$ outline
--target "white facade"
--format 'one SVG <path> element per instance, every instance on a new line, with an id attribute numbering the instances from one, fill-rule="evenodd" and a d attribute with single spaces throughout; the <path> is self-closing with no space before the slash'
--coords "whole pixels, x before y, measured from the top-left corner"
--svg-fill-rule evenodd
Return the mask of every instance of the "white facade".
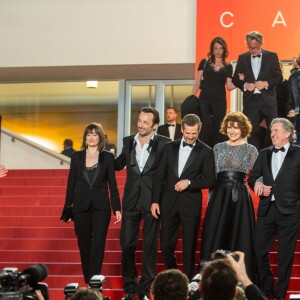
<path id="1" fill-rule="evenodd" d="M 196 0 L 50 0 L 0 0 L 0 30 L 1 44 L 0 67 L 70 66 L 91 65 L 101 65 L 191 63 L 195 61 Z"/>

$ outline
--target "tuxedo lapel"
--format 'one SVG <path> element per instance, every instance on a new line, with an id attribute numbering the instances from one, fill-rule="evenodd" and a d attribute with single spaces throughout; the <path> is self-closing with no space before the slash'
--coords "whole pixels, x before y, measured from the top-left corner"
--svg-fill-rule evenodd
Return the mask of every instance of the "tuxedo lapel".
<path id="1" fill-rule="evenodd" d="M 286 168 L 288 167 L 289 163 L 292 160 L 293 152 L 294 154 L 293 147 L 291 144 L 286 155 L 280 168 L 278 172 L 277 177 L 282 173 L 283 173 Z"/>
<path id="2" fill-rule="evenodd" d="M 136 161 L 136 142 L 133 137 L 129 142 L 130 160 L 130 165 L 135 172 L 140 175 L 141 173 Z"/>
<path id="3" fill-rule="evenodd" d="M 158 136 L 155 134 L 153 138 L 152 145 L 150 149 L 149 148 L 150 154 L 143 169 L 142 173 L 147 173 L 151 168 L 153 164 L 155 159 L 158 146 Z M 151 143 L 151 139 L 150 142 L 148 143 Z"/>
<path id="4" fill-rule="evenodd" d="M 250 71 L 251 77 L 253 77 L 249 79 L 249 82 L 253 81 L 254 83 L 255 79 L 255 76 L 252 68 L 251 59 L 251 55 L 249 52 L 249 55 L 247 57 L 247 65 Z"/>
<path id="5" fill-rule="evenodd" d="M 167 137 L 170 137 L 169 128 L 168 124 L 164 124 L 163 127 L 164 125 L 163 130 L 163 135 Z"/>
<path id="6" fill-rule="evenodd" d="M 176 123 L 176 129 L 175 127 L 176 130 L 175 131 L 174 140 L 181 138 L 182 134 L 181 129 L 181 125 Z"/>
<path id="7" fill-rule="evenodd" d="M 202 146 L 198 140 L 197 140 L 195 145 L 192 150 L 185 165 L 181 174 L 182 177 L 187 169 L 188 170 L 191 166 L 192 168 L 193 163 L 199 159 L 199 153 L 202 147 Z"/>
<path id="8" fill-rule="evenodd" d="M 263 50 L 262 52 L 261 61 L 261 65 L 260 69 L 257 79 L 258 81 L 260 77 L 262 73 L 262 72 L 265 68 L 266 60 L 267 62 L 266 55 Z"/>
<path id="9" fill-rule="evenodd" d="M 272 152 L 273 154 L 272 148 L 274 147 L 270 147 L 267 152 L 267 164 L 269 171 L 272 175 L 272 179 L 273 178 L 272 167 Z"/>
<path id="10" fill-rule="evenodd" d="M 181 142 L 181 139 L 177 139 L 179 140 L 174 141 L 172 147 L 172 157 L 174 162 L 173 167 L 174 165 L 174 171 L 177 177 L 179 178 L 178 170 L 179 154 L 179 150 Z"/>
<path id="11" fill-rule="evenodd" d="M 89 185 L 92 186 L 92 183 L 90 182 L 88 174 L 86 168 L 86 151 L 84 150 L 85 151 L 81 151 L 80 160 L 80 162 L 82 170 L 83 175 Z"/>
<path id="12" fill-rule="evenodd" d="M 130 144 L 129 148 L 130 160 L 130 166 L 132 166 L 132 167 L 136 165 L 136 144 L 137 144 L 135 140 L 133 139 L 132 139 L 129 144 Z"/>

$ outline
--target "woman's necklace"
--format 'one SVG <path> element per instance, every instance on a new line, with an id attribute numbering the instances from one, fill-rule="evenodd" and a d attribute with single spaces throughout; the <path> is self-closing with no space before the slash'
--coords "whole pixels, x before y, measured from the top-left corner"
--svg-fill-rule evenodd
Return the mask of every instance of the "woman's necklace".
<path id="1" fill-rule="evenodd" d="M 223 68 L 224 65 L 223 64 L 222 60 L 218 61 L 216 60 L 213 66 L 216 71 L 218 71 L 222 68 Z"/>

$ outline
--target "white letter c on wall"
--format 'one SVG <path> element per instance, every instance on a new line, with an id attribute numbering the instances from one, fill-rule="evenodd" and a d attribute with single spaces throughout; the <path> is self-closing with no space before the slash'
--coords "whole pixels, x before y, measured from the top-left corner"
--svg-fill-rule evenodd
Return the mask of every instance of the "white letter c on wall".
<path id="1" fill-rule="evenodd" d="M 224 18 L 227 14 L 228 15 L 232 17 L 234 17 L 233 13 L 229 12 L 225 12 L 221 14 L 220 18 L 220 22 L 223 27 L 228 28 L 233 26 L 234 22 L 229 22 L 231 23 L 227 24 L 224 22 Z"/>

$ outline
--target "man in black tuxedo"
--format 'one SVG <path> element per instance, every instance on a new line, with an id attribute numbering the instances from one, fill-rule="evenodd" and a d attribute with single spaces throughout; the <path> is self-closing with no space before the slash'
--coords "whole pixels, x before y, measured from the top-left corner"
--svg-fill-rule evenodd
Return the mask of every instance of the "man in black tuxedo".
<path id="1" fill-rule="evenodd" d="M 246 41 L 249 51 L 239 55 L 233 78 L 233 83 L 243 91 L 243 111 L 245 115 L 247 115 L 253 126 L 252 133 L 248 141 L 259 149 L 264 148 L 265 145 L 260 145 L 260 125 L 263 119 L 265 119 L 268 129 L 272 120 L 277 117 L 276 85 L 282 82 L 283 78 L 278 57 L 276 53 L 261 49 L 263 42 L 263 37 L 258 31 L 251 31 L 246 36 Z"/>
<path id="2" fill-rule="evenodd" d="M 121 170 L 126 166 L 127 175 L 124 192 L 122 205 L 123 209 L 123 221 L 121 226 L 120 241 L 122 249 L 122 275 L 124 283 L 124 290 L 127 295 L 122 300 L 139 299 L 148 299 L 151 285 L 155 277 L 156 273 L 159 221 L 151 216 L 151 201 L 154 173 L 158 165 L 162 155 L 162 151 L 166 143 L 170 142 L 170 139 L 156 134 L 155 131 L 159 123 L 159 113 L 154 108 L 148 107 L 143 107 L 139 115 L 137 125 L 138 129 L 138 133 L 124 138 L 122 152 L 115 161 L 115 170 Z M 138 275 L 135 262 L 135 254 L 136 248 L 139 238 L 139 228 L 142 220 L 143 222 L 143 242 L 142 265 L 142 272 L 140 281 L 138 284 Z"/>
<path id="3" fill-rule="evenodd" d="M 180 124 L 176 123 L 177 113 L 176 109 L 173 107 L 168 107 L 166 111 L 166 119 L 167 123 L 163 125 L 158 126 L 157 130 L 157 134 L 159 134 L 168 137 L 173 140 L 174 140 L 178 139 L 182 137 L 181 126 Z"/>
<path id="4" fill-rule="evenodd" d="M 154 178 L 154 183 L 155 189 L 153 190 L 151 212 L 156 220 L 161 216 L 161 246 L 165 267 L 169 269 L 173 268 L 177 268 L 175 250 L 178 239 L 180 225 L 182 228 L 184 272 L 191 280 L 194 274 L 195 264 L 195 255 L 198 235 L 200 226 L 202 205 L 202 189 L 212 188 L 215 183 L 215 178 L 214 157 L 212 149 L 198 139 L 201 126 L 201 122 L 198 116 L 194 114 L 187 114 L 182 121 L 182 128 L 183 138 L 172 142 L 166 145 L 158 168 Z"/>
<path id="5" fill-rule="evenodd" d="M 64 150 L 60 153 L 66 156 L 71 157 L 71 154 L 77 150 L 73 149 L 73 141 L 70 139 L 65 139 L 63 145 Z"/>
<path id="6" fill-rule="evenodd" d="M 275 294 L 276 299 L 284 299 L 286 294 L 291 273 L 300 220 L 300 147 L 293 145 L 294 133 L 294 128 L 292 124 L 289 120 L 282 118 L 275 118 L 271 124 L 271 138 L 274 146 L 261 150 L 250 174 L 248 181 L 250 186 L 260 198 L 257 215 L 255 248 L 261 284 L 261 288 L 267 296 L 271 296 Z M 278 280 L 274 292 L 274 277 L 271 269 L 268 255 L 274 243 L 275 236 L 278 236 Z"/>

